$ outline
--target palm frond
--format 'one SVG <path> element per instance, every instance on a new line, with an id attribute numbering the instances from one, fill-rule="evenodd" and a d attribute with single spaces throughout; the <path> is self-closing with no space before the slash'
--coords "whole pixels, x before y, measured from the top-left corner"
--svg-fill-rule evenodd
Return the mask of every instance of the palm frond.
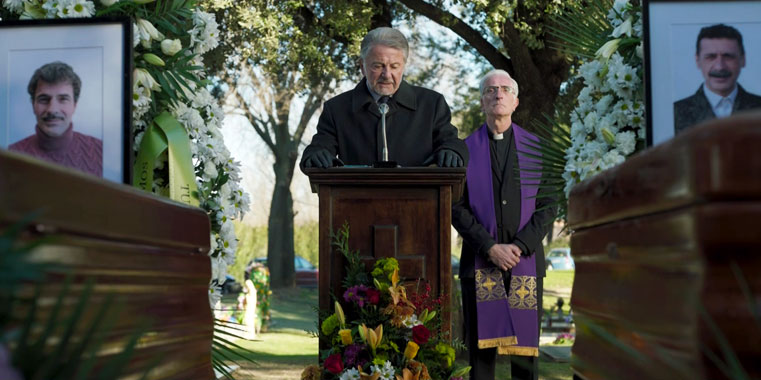
<path id="1" fill-rule="evenodd" d="M 592 0 L 588 6 L 582 7 L 574 7 L 552 18 L 552 22 L 547 25 L 548 33 L 555 38 L 548 41 L 550 47 L 578 57 L 589 58 L 594 57 L 597 49 L 605 43 L 612 29 L 607 19 L 608 9 L 611 9 L 613 1 L 607 0 Z"/>

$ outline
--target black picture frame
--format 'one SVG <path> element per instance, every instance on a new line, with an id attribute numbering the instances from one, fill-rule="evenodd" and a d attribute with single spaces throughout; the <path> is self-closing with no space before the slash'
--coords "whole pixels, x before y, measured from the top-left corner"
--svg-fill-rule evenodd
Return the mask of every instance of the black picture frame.
<path id="1" fill-rule="evenodd" d="M 34 71 L 48 63 L 59 61 L 68 64 L 80 78 L 82 83 L 79 98 L 72 116 L 73 131 L 102 141 L 102 178 L 125 184 L 131 183 L 132 67 L 132 21 L 127 17 L 111 18 L 88 18 L 41 20 L 17 20 L 0 22 L 0 148 L 18 150 L 20 145 L 12 145 L 36 134 L 36 114 L 27 88 Z"/>
<path id="2" fill-rule="evenodd" d="M 643 5 L 643 33 L 645 53 L 645 72 L 647 145 L 651 146 L 668 140 L 674 136 L 674 102 L 694 95 L 701 86 L 704 80 L 695 60 L 697 37 L 702 27 L 718 24 L 724 24 L 734 27 L 742 34 L 745 51 L 746 65 L 741 71 L 737 82 L 747 91 L 754 94 L 761 94 L 761 0 L 715 1 L 651 0 L 644 0 Z"/>

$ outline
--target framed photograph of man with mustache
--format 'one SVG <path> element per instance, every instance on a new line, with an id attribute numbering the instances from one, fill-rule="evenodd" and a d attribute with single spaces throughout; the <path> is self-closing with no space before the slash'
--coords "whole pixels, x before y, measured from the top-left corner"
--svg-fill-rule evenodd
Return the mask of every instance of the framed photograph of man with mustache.
<path id="1" fill-rule="evenodd" d="M 761 1 L 696 1 L 650 0 L 643 3 L 646 90 L 648 145 L 658 144 L 702 122 L 756 109 L 761 109 Z"/>
<path id="2" fill-rule="evenodd" d="M 128 18 L 109 19 L 93 18 L 83 19 L 0 21 L 0 148 L 26 155 L 50 163 L 120 183 L 130 183 L 130 137 L 132 94 L 131 87 L 132 25 Z"/>

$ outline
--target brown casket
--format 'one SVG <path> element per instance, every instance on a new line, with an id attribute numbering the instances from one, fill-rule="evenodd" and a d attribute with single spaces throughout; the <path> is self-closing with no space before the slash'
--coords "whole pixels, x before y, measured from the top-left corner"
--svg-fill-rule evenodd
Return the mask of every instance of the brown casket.
<path id="1" fill-rule="evenodd" d="M 737 358 L 741 367 L 753 378 L 761 378 L 761 205 L 761 113 L 752 113 L 706 123 L 690 130 L 665 143 L 633 156 L 621 165 L 576 186 L 569 197 L 568 222 L 573 233 L 571 243 L 576 269 L 571 304 L 577 329 L 576 341 L 572 349 L 572 368 L 583 379 L 712 379 L 733 378 L 732 357 Z"/>
<path id="2" fill-rule="evenodd" d="M 210 223 L 204 210 L 152 195 L 128 186 L 107 181 L 15 153 L 0 149 L 0 232 L 34 214 L 34 221 L 20 239 L 27 242 L 47 237 L 49 242 L 27 253 L 30 261 L 53 263 L 59 267 L 47 273 L 38 303 L 38 326 L 47 320 L 65 277 L 64 272 L 74 277 L 66 302 L 68 311 L 73 308 L 88 280 L 93 280 L 95 285 L 73 341 L 85 330 L 97 311 L 112 295 L 122 311 L 113 317 L 111 327 L 105 331 L 98 355 L 102 363 L 120 354 L 129 339 L 138 332 L 143 333 L 121 377 L 125 379 L 139 379 L 145 369 L 154 365 L 147 379 L 178 380 L 197 379 L 208 380 L 214 377 L 211 361 L 211 346 L 213 334 L 213 319 L 208 300 L 208 283 L 211 276 L 210 262 L 208 258 Z M 17 317 L 22 318 L 26 315 L 20 308 Z"/>

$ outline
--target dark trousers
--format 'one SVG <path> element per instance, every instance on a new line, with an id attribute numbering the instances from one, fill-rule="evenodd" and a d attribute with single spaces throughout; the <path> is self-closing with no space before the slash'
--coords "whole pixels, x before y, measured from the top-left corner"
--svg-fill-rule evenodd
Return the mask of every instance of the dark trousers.
<path id="1" fill-rule="evenodd" d="M 470 372 L 470 380 L 495 380 L 495 368 L 497 352 L 496 348 L 478 349 L 478 331 L 476 311 L 475 278 L 460 278 L 461 283 L 465 332 L 465 343 L 468 347 L 469 363 L 472 368 Z M 539 358 L 515 355 L 510 355 L 511 369 L 511 380 L 537 380 Z M 543 278 L 537 276 L 538 316 L 537 325 L 539 326 L 542 312 Z M 504 286 L 509 290 L 509 275 Z"/>

